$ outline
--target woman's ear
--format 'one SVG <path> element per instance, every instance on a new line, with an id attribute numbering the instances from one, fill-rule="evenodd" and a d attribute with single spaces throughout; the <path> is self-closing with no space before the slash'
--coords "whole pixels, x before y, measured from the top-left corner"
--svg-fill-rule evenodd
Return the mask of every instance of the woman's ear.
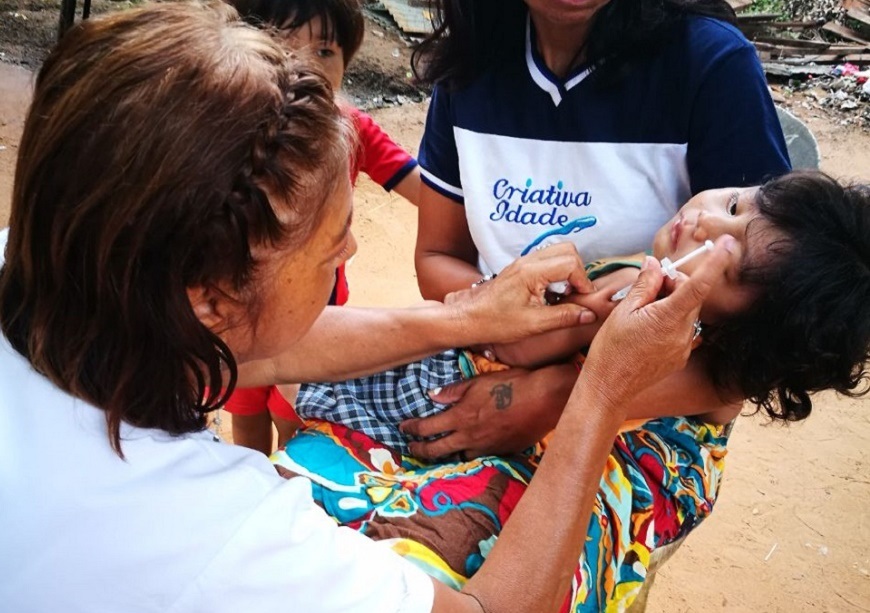
<path id="1" fill-rule="evenodd" d="M 195 315 L 200 322 L 213 332 L 218 333 L 232 327 L 238 306 L 227 294 L 211 286 L 197 286 L 187 288 L 188 299 Z"/>

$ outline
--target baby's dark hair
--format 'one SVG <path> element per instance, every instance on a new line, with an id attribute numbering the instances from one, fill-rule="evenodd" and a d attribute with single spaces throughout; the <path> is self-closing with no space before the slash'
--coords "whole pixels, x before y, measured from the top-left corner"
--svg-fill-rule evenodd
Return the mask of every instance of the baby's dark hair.
<path id="1" fill-rule="evenodd" d="M 235 7 L 246 22 L 260 28 L 272 28 L 280 30 L 294 30 L 307 25 L 314 18 L 319 17 L 321 22 L 321 38 L 330 42 L 335 41 L 342 49 L 345 68 L 362 45 L 364 34 L 364 19 L 359 0 L 227 0 Z"/>
<path id="2" fill-rule="evenodd" d="M 706 329 L 701 348 L 714 381 L 721 389 L 737 391 L 775 420 L 796 421 L 806 418 L 812 410 L 810 393 L 830 389 L 853 398 L 868 392 L 867 362 L 870 345 L 870 185 L 842 185 L 823 172 L 799 171 L 766 182 L 757 194 L 756 203 L 761 215 L 774 229 L 765 262 L 750 263 L 743 272 L 745 282 L 758 285 L 762 294 L 747 313 Z"/>

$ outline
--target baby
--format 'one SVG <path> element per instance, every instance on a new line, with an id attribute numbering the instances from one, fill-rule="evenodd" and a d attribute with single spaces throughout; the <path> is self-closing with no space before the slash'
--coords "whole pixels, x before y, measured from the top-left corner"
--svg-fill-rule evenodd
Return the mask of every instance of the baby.
<path id="1" fill-rule="evenodd" d="M 772 418 L 793 421 L 807 417 L 811 410 L 810 393 L 830 388 L 847 395 L 860 395 L 870 343 L 870 185 L 844 186 L 820 172 L 794 172 L 757 187 L 713 190 L 697 194 L 653 237 L 652 254 L 658 258 L 675 260 L 726 233 L 737 239 L 728 268 L 703 305 L 700 316 L 703 328 L 699 350 L 713 384 L 762 407 Z M 537 366 L 582 353 L 612 306 L 613 289 L 636 278 L 643 255 L 593 263 L 587 267 L 589 278 L 608 289 L 567 298 L 597 311 L 600 323 L 534 337 L 521 342 L 487 348 L 485 355 L 457 348 L 387 372 L 340 383 L 302 385 L 296 409 L 301 417 L 341 423 L 408 455 L 407 439 L 398 426 L 403 420 L 428 416 L 447 408 L 430 399 L 428 392 L 493 369 Z M 679 267 L 681 272 L 690 276 L 703 259 L 703 255 Z"/>

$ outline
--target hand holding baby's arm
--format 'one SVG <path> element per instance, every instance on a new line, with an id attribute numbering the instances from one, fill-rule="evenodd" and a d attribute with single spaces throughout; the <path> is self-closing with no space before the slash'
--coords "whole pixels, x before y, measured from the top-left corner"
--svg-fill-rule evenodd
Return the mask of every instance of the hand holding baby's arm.
<path id="1" fill-rule="evenodd" d="M 634 282 L 639 272 L 636 268 L 623 268 L 601 276 L 594 282 L 595 290 L 585 294 L 577 293 L 565 297 L 563 301 L 580 305 L 595 313 L 597 319 L 587 324 L 540 334 L 512 343 L 497 344 L 489 347 L 498 361 L 513 366 L 532 368 L 547 364 L 566 360 L 590 344 L 596 333 L 617 303 L 610 300 L 614 292 Z"/>

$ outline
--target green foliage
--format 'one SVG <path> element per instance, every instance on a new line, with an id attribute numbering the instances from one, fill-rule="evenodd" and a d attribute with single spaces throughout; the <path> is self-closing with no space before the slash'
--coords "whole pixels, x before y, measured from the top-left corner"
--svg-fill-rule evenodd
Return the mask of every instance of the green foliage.
<path id="1" fill-rule="evenodd" d="M 757 0 L 745 11 L 748 13 L 777 13 L 786 14 L 785 0 Z"/>

